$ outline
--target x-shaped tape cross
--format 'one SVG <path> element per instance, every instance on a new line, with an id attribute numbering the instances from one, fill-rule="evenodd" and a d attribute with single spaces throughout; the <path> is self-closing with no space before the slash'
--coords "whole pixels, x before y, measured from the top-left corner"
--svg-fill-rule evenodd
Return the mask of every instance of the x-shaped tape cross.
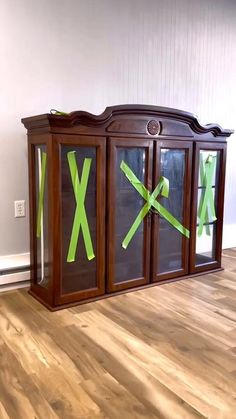
<path id="1" fill-rule="evenodd" d="M 209 211 L 211 212 L 212 222 L 217 220 L 216 216 L 214 200 L 213 192 L 212 187 L 212 180 L 214 172 L 216 161 L 216 156 L 209 155 L 204 163 L 201 155 L 200 160 L 200 172 L 201 184 L 205 187 L 205 191 L 202 191 L 201 197 L 198 210 L 199 224 L 198 233 L 199 238 L 203 232 L 204 224 L 209 222 Z M 210 229 L 207 223 L 205 226 L 207 236 L 210 235 Z"/>
<path id="2" fill-rule="evenodd" d="M 76 160 L 76 151 L 72 151 L 67 153 L 67 157 L 69 165 L 71 177 L 74 193 L 76 203 L 76 207 L 73 224 L 71 236 L 67 258 L 67 262 L 74 262 L 77 246 L 80 229 L 81 228 L 82 232 L 88 260 L 95 258 L 87 217 L 84 204 L 90 170 L 92 159 L 90 158 L 85 158 L 84 160 L 81 178 L 81 182 L 79 179 L 78 170 Z"/>
<path id="3" fill-rule="evenodd" d="M 126 249 L 138 228 L 142 221 L 149 211 L 152 206 L 156 209 L 159 214 L 164 218 L 175 228 L 182 234 L 189 238 L 190 234 L 189 230 L 182 225 L 170 212 L 159 203 L 156 199 L 160 194 L 168 199 L 169 193 L 169 180 L 164 177 L 160 177 L 158 184 L 152 193 L 152 195 L 149 191 L 143 184 L 136 176 L 129 167 L 123 160 L 120 165 L 121 169 L 132 185 L 138 192 L 146 202 L 138 214 L 130 229 L 127 234 L 122 243 L 122 247 Z"/>

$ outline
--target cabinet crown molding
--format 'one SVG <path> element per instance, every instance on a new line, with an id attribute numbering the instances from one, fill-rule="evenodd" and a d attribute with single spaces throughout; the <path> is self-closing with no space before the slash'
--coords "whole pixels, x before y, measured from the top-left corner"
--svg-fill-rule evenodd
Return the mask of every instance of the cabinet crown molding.
<path id="1" fill-rule="evenodd" d="M 172 131 L 176 132 L 176 128 L 179 128 L 178 132 L 179 136 L 189 137 L 193 137 L 206 134 L 210 134 L 213 138 L 220 137 L 228 137 L 235 131 L 230 129 L 223 129 L 219 124 L 212 124 L 202 125 L 194 114 L 185 111 L 172 108 L 148 105 L 138 105 L 126 104 L 107 107 L 102 114 L 96 115 L 83 111 L 74 111 L 66 115 L 58 115 L 49 113 L 25 118 L 21 121 L 29 132 L 59 132 L 62 130 L 81 127 L 96 127 L 96 129 L 104 132 L 111 131 L 120 133 L 124 132 L 135 133 L 134 124 L 139 118 L 143 121 L 143 133 L 138 130 L 141 134 L 147 135 L 155 135 L 150 130 L 150 121 L 155 121 L 160 125 L 160 129 L 156 133 L 157 136 L 173 136 Z M 112 124 L 115 121 L 119 121 L 113 131 Z M 129 120 L 133 122 L 129 127 Z M 122 127 L 122 120 L 124 123 L 124 127 Z M 147 128 L 149 123 L 149 129 Z"/>

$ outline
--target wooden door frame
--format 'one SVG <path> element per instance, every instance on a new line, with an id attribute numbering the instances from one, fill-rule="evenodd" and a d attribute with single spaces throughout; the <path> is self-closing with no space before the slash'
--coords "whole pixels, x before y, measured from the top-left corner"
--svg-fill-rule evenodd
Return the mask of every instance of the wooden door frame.
<path id="1" fill-rule="evenodd" d="M 144 276 L 140 278 L 136 278 L 115 284 L 115 248 L 114 244 L 115 232 L 115 195 L 116 179 L 115 175 L 116 159 L 116 149 L 120 147 L 127 148 L 145 148 L 147 153 L 146 164 L 146 174 L 145 185 L 150 191 L 152 187 L 152 172 L 153 150 L 153 141 L 146 139 L 127 137 L 118 138 L 110 137 L 108 140 L 108 155 L 107 159 L 108 163 L 107 173 L 108 181 L 107 199 L 108 217 L 108 229 L 107 252 L 107 292 L 119 291 L 130 288 L 143 285 L 149 283 L 150 261 L 150 233 L 151 223 L 150 217 L 146 216 L 144 220 L 144 233 L 143 256 L 143 268 Z"/>
<path id="2" fill-rule="evenodd" d="M 194 154 L 194 172 L 192 190 L 194 191 L 193 194 L 191 214 L 191 231 L 190 254 L 190 273 L 192 274 L 201 272 L 205 272 L 208 270 L 216 269 L 221 267 L 222 240 L 223 222 L 224 200 L 225 182 L 226 160 L 226 153 L 227 145 L 225 142 L 219 143 L 204 142 L 196 142 Z M 196 224 L 197 214 L 198 192 L 199 161 L 200 150 L 220 151 L 218 183 L 217 204 L 216 211 L 217 215 L 215 245 L 215 254 L 216 256 L 215 261 L 209 262 L 196 266 L 195 265 L 196 239 Z"/>
<path id="3" fill-rule="evenodd" d="M 105 215 L 106 189 L 105 185 L 106 167 L 106 137 L 101 137 L 78 135 L 53 135 L 53 139 L 54 149 L 53 154 L 55 170 L 54 171 L 54 195 L 53 200 L 57 202 L 54 214 L 54 219 L 57 225 L 57 232 L 54 236 L 53 249 L 54 247 L 54 279 L 53 283 L 55 300 L 53 305 L 67 304 L 82 300 L 91 298 L 105 294 Z M 60 149 L 62 145 L 80 147 L 96 147 L 96 222 L 96 241 L 97 287 L 71 293 L 62 294 L 62 229 L 61 184 L 61 172 Z"/>
<path id="4" fill-rule="evenodd" d="M 186 150 L 185 155 L 185 169 L 184 192 L 184 197 L 183 208 L 184 214 L 183 221 L 183 225 L 190 230 L 190 216 L 191 194 L 191 187 L 192 165 L 193 143 L 192 141 L 177 140 L 168 140 L 155 140 L 154 155 L 153 189 L 157 185 L 160 174 L 160 153 L 162 148 L 182 150 Z M 189 260 L 189 239 L 183 235 L 182 246 L 182 269 L 175 270 L 163 273 L 157 274 L 158 268 L 157 252 L 158 250 L 158 235 L 159 217 L 153 214 L 152 219 L 152 235 L 151 246 L 152 250 L 151 257 L 151 281 L 156 282 L 176 278 L 182 276 L 187 275 L 189 270 L 188 264 Z"/>

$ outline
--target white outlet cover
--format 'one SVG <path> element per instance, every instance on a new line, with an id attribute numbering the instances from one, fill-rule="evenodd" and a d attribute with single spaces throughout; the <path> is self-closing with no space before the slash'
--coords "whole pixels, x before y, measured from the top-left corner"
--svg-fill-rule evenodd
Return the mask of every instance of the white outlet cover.
<path id="1" fill-rule="evenodd" d="M 14 201 L 14 210 L 15 218 L 25 217 L 25 200 L 17 200 L 19 201 Z"/>

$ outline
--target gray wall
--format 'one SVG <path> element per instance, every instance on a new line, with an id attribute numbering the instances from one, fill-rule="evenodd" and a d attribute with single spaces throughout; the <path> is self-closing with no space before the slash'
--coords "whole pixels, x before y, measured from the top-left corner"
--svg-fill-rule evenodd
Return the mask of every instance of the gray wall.
<path id="1" fill-rule="evenodd" d="M 100 114 L 107 105 L 126 103 L 145 103 L 179 108 L 198 114 L 202 123 L 217 122 L 225 128 L 236 128 L 235 98 L 236 94 L 236 2 L 232 0 L 87 0 L 0 0 L 0 165 L 0 187 L 1 193 L 0 216 L 0 256 L 28 252 L 28 216 L 24 219 L 14 219 L 13 201 L 19 199 L 28 200 L 26 133 L 20 121 L 22 117 L 48 112 L 52 108 L 68 111 L 80 109 Z M 236 139 L 234 135 L 230 140 L 228 156 L 224 246 L 236 244 L 236 163 Z"/>

